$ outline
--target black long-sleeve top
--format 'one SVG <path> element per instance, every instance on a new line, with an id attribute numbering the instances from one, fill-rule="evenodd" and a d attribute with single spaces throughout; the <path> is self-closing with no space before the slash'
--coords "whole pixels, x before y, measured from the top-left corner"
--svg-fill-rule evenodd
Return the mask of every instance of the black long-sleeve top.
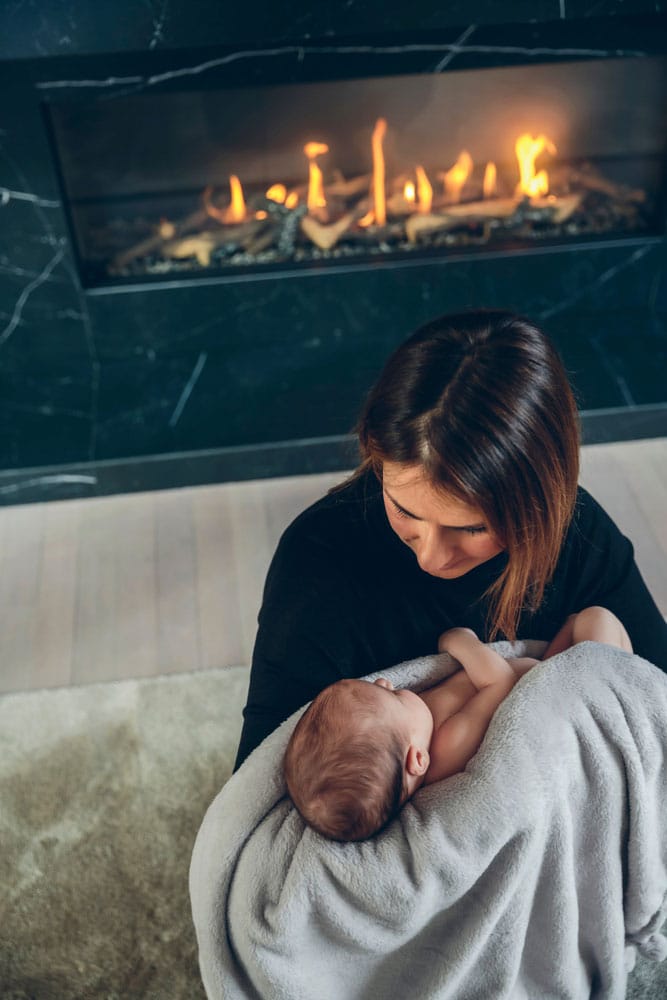
<path id="1" fill-rule="evenodd" d="M 253 658 L 249 690 L 236 766 L 282 721 L 328 685 L 342 678 L 357 677 L 436 651 L 439 634 L 452 626 L 467 626 L 488 641 L 487 602 L 483 595 L 505 567 L 507 556 L 503 552 L 454 580 L 444 580 L 422 572 L 412 551 L 395 535 L 387 518 L 378 481 L 371 472 L 315 503 L 295 519 L 281 538 L 267 575 Z M 517 634 L 522 638 L 551 640 L 568 615 L 592 605 L 602 605 L 615 613 L 624 623 L 636 652 L 667 672 L 667 627 L 635 564 L 633 546 L 589 493 L 580 487 L 574 518 L 568 531 L 554 576 L 536 613 L 523 613 Z"/>

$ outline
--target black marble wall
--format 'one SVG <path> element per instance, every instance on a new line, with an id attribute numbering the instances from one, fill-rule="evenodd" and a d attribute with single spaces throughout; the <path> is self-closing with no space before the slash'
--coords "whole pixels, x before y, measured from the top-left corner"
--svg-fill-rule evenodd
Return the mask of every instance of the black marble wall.
<path id="1" fill-rule="evenodd" d="M 110 101 L 115 94 L 181 87 L 206 78 L 207 85 L 396 72 L 443 72 L 452 68 L 667 52 L 666 22 L 661 3 L 524 0 L 437 5 L 360 2 L 291 5 L 288 15 L 275 5 L 203 3 L 66 2 L 59 4 L 17 2 L 5 4 L 5 30 L 0 42 L 0 423 L 0 502 L 13 502 L 347 467 L 353 458 L 349 434 L 364 394 L 389 351 L 418 324 L 442 312 L 479 305 L 511 307 L 542 323 L 556 339 L 577 388 L 589 441 L 667 433 L 667 261 L 665 240 L 655 237 L 589 246 L 498 253 L 238 280 L 202 280 L 88 291 L 81 289 L 42 107 L 65 94 Z"/>

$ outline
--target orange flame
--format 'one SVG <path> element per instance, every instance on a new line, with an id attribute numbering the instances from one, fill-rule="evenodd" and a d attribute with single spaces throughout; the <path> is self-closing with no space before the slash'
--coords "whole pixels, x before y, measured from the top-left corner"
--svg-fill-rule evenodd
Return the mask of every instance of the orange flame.
<path id="1" fill-rule="evenodd" d="M 489 161 L 486 165 L 483 183 L 483 198 L 492 198 L 496 191 L 497 170 L 494 162 Z"/>
<path id="2" fill-rule="evenodd" d="M 297 206 L 299 201 L 299 197 L 298 192 L 294 191 L 288 193 L 285 200 L 285 207 L 289 209 L 293 209 Z"/>
<path id="3" fill-rule="evenodd" d="M 235 175 L 231 175 L 229 180 L 231 197 L 231 202 L 224 214 L 224 221 L 227 223 L 235 223 L 243 221 L 246 216 L 246 209 L 242 187 L 239 178 Z"/>
<path id="4" fill-rule="evenodd" d="M 309 211 L 321 208 L 326 207 L 326 201 L 324 193 L 322 173 L 319 167 L 315 162 L 315 157 L 326 153 L 330 150 L 327 144 L 315 142 L 308 142 L 304 147 L 304 152 L 308 158 L 309 162 L 309 183 L 307 199 L 307 204 Z"/>
<path id="5" fill-rule="evenodd" d="M 515 148 L 519 166 L 520 180 L 517 189 L 517 193 L 530 196 L 538 196 L 547 194 L 549 190 L 548 173 L 544 170 L 535 173 L 535 162 L 538 156 L 545 150 L 553 156 L 557 151 L 555 145 L 545 135 L 540 135 L 534 138 L 528 133 L 519 136 L 516 141 Z"/>
<path id="6" fill-rule="evenodd" d="M 416 202 L 416 191 L 415 184 L 411 181 L 407 181 L 404 186 L 403 192 L 403 196 L 406 201 L 413 204 Z"/>
<path id="7" fill-rule="evenodd" d="M 287 190 L 284 184 L 277 183 L 272 185 L 265 193 L 265 197 L 270 200 L 280 204 L 284 204 L 287 196 Z"/>
<path id="8" fill-rule="evenodd" d="M 379 117 L 372 134 L 373 180 L 373 194 L 374 212 L 376 223 L 381 226 L 386 224 L 385 168 L 383 148 L 383 141 L 386 133 L 387 123 L 385 119 Z"/>
<path id="9" fill-rule="evenodd" d="M 471 157 L 467 150 L 462 150 L 455 164 L 448 171 L 438 175 L 444 180 L 446 198 L 451 202 L 458 203 L 460 200 L 462 188 L 471 174 L 473 167 L 473 162 Z"/>
<path id="10" fill-rule="evenodd" d="M 419 201 L 418 208 L 419 213 L 428 214 L 431 210 L 433 195 L 433 191 L 432 186 L 424 170 L 421 166 L 416 166 L 415 170 L 417 178 L 417 188 Z"/>

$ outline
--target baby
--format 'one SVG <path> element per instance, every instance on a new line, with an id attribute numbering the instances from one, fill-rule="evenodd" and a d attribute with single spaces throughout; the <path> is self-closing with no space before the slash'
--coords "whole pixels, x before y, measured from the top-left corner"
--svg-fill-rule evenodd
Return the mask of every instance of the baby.
<path id="1" fill-rule="evenodd" d="M 439 652 L 448 652 L 464 668 L 421 694 L 405 689 L 396 690 L 388 680 L 379 677 L 374 683 L 352 679 L 341 680 L 323 690 L 306 710 L 296 726 L 285 753 L 285 777 L 290 797 L 305 821 L 318 832 L 337 841 L 365 840 L 384 827 L 421 785 L 438 781 L 463 770 L 480 746 L 494 712 L 520 678 L 539 661 L 529 658 L 504 658 L 481 642 L 469 629 L 456 628 L 443 633 L 438 644 Z M 621 622 L 605 608 L 592 607 L 570 617 L 544 652 L 543 660 L 583 640 L 599 641 L 632 652 L 631 642 Z"/>

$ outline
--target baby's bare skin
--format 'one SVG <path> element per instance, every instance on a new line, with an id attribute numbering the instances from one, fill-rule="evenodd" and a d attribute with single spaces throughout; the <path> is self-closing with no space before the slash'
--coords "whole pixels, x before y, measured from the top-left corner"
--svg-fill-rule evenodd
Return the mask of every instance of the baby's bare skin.
<path id="1" fill-rule="evenodd" d="M 429 764 L 424 779 L 425 785 L 460 772 L 479 748 L 494 712 L 520 678 L 537 663 L 536 659 L 526 657 L 505 659 L 480 641 L 469 629 L 453 629 L 442 635 L 439 646 L 440 650 L 448 652 L 463 665 L 463 669 L 420 695 L 427 705 L 433 718 L 434 728 L 429 753 Z"/>

